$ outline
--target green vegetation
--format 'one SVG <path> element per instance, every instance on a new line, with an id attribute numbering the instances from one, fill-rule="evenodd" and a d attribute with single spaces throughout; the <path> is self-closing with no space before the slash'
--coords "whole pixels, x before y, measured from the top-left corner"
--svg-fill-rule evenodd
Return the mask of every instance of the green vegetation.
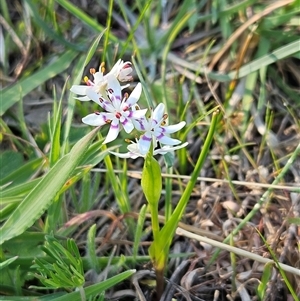
<path id="1" fill-rule="evenodd" d="M 0 74 L 1 82 L 0 107 L 0 300 L 29 301 L 38 300 L 140 300 L 144 301 L 199 300 L 300 300 L 300 246 L 299 242 L 300 212 L 300 93 L 300 0 L 269 1 L 171 0 L 112 1 L 43 0 L 5 1 L 0 2 Z M 133 80 L 124 92 L 130 94 L 139 81 L 143 87 L 138 106 L 151 110 L 163 102 L 166 113 L 161 126 L 167 121 L 171 126 L 185 120 L 186 126 L 170 136 L 190 144 L 175 151 L 154 158 L 152 148 L 145 158 L 123 159 L 112 154 L 127 152 L 125 140 L 135 141 L 140 135 L 136 129 L 130 133 L 120 132 L 116 140 L 103 145 L 109 131 L 107 126 L 93 128 L 81 122 L 83 117 L 102 110 L 94 101 L 78 101 L 69 90 L 74 85 L 84 85 L 85 75 L 92 79 L 93 69 L 109 72 L 118 59 L 132 62 Z"/>

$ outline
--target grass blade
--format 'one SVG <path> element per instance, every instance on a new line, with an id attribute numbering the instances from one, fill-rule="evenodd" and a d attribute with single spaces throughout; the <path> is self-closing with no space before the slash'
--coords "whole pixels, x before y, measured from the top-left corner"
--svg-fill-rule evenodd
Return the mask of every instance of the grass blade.
<path id="1" fill-rule="evenodd" d="M 67 180 L 73 170 L 77 167 L 88 147 L 98 130 L 98 127 L 91 132 L 76 143 L 70 153 L 61 158 L 36 186 L 16 209 L 5 223 L 0 229 L 1 234 L 0 241 L 0 246 L 4 242 L 23 233 L 27 228 L 31 226 L 34 222 L 49 206 Z"/>
<path id="2" fill-rule="evenodd" d="M 26 78 L 21 80 L 13 85 L 3 90 L 0 105 L 0 117 L 14 104 L 34 89 L 43 84 L 44 82 L 62 72 L 69 67 L 71 63 L 79 53 L 73 50 L 68 50 L 55 61 L 50 63 L 45 67 L 34 74 Z"/>

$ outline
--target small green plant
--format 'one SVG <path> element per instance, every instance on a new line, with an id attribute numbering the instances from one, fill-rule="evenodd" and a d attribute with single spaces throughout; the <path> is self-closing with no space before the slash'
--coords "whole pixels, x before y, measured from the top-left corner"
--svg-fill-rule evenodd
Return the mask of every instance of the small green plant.
<path id="1" fill-rule="evenodd" d="M 102 112 L 96 112 L 88 115 L 81 120 L 85 123 L 92 126 L 104 126 L 109 124 L 110 128 L 103 144 L 109 143 L 116 139 L 123 128 L 128 135 L 134 130 L 139 132 L 134 141 L 129 141 L 128 153 L 109 152 L 119 157 L 135 159 L 142 156 L 145 160 L 143 168 L 141 185 L 146 198 L 151 215 L 153 238 L 153 242 L 149 250 L 149 254 L 156 272 L 157 288 L 156 287 L 157 299 L 160 299 L 164 289 L 164 272 L 169 254 L 169 250 L 178 224 L 184 212 L 199 173 L 208 153 L 212 141 L 218 118 L 217 109 L 214 109 L 213 117 L 207 137 L 197 162 L 191 179 L 176 208 L 171 214 L 164 227 L 160 229 L 158 218 L 158 208 L 162 187 L 162 179 L 160 166 L 154 156 L 159 154 L 165 156 L 165 161 L 171 166 L 173 162 L 171 152 L 185 147 L 188 143 L 172 138 L 168 136 L 180 130 L 187 124 L 183 121 L 173 125 L 168 125 L 168 116 L 165 112 L 165 104 L 159 103 L 154 110 L 148 93 L 146 93 L 149 109 L 141 109 L 137 104 L 142 92 L 142 86 L 139 82 L 129 96 L 126 92 L 123 96 L 121 82 L 131 81 L 132 63 L 119 60 L 114 66 L 111 71 L 104 75 L 105 70 L 102 63 L 99 70 L 89 69 L 94 80 L 84 77 L 85 85 L 72 85 L 71 92 L 78 94 L 77 98 L 82 101 L 92 100 L 102 108 Z"/>
<path id="2" fill-rule="evenodd" d="M 38 271 L 33 275 L 40 280 L 46 288 L 53 289 L 61 288 L 70 289 L 77 288 L 81 290 L 85 282 L 83 266 L 82 260 L 79 251 L 75 242 L 73 239 L 68 239 L 65 248 L 55 237 L 47 235 L 45 238 L 45 243 L 42 249 L 50 258 L 54 262 L 49 262 L 40 258 L 35 260 L 35 264 L 31 267 Z"/>
<path id="3" fill-rule="evenodd" d="M 185 211 L 186 205 L 187 205 L 191 194 L 210 147 L 216 127 L 218 116 L 218 112 L 217 108 L 213 115 L 209 131 L 201 152 L 199 156 L 189 182 L 173 212 L 172 212 L 170 217 L 162 228 L 159 228 L 158 219 L 158 207 L 161 188 L 161 176 L 160 167 L 157 161 L 152 156 L 151 152 L 149 152 L 145 160 L 142 176 L 142 187 L 150 208 L 152 222 L 153 236 L 154 240 L 149 249 L 149 254 L 152 260 L 156 272 L 157 282 L 157 299 L 159 300 L 164 288 L 164 273 L 169 255 L 169 250 L 178 224 Z"/>
<path id="4" fill-rule="evenodd" d="M 218 272 L 219 250 L 227 250 L 233 273 L 226 277 L 214 277 L 216 283 L 225 282 L 226 292 L 233 300 L 239 292 L 241 283 L 252 299 L 267 300 L 274 281 L 270 274 L 278 270 L 278 283 L 286 292 L 288 298 L 299 298 L 297 260 L 300 248 L 295 228 L 300 225 L 297 202 L 299 172 L 297 162 L 300 150 L 299 141 L 299 79 L 297 65 L 299 61 L 299 0 L 276 1 L 268 3 L 253 0 L 233 1 L 197 1 L 193 0 L 171 1 L 96 1 L 91 10 L 89 5 L 68 0 L 43 1 L 25 0 L 11 6 L 11 1 L 0 1 L 1 49 L 0 145 L 0 300 L 33 300 L 80 301 L 84 298 L 77 285 L 71 278 L 72 270 L 66 270 L 66 279 L 58 277 L 62 272 L 60 262 L 41 251 L 40 245 L 48 246 L 44 236 L 53 233 L 62 247 L 68 251 L 67 238 L 87 230 L 86 241 L 75 240 L 85 248 L 81 258 L 87 275 L 114 276 L 91 285 L 82 284 L 85 296 L 89 300 L 106 300 L 106 290 L 134 273 L 130 268 L 144 269 L 142 264 L 151 260 L 157 276 L 157 299 L 164 289 L 164 280 L 175 270 L 174 262 L 168 262 L 172 256 L 174 231 L 180 218 L 188 225 L 200 222 L 199 229 L 207 226 L 206 218 L 212 222 L 208 235 L 216 232 L 219 239 L 226 238 L 221 246 L 214 241 L 199 240 L 218 249 L 207 254 L 204 268 L 207 273 Z M 113 93 L 107 90 L 104 66 L 97 72 L 91 68 L 91 78 L 82 83 L 83 74 L 99 56 L 109 67 L 120 58 L 132 57 L 135 74 L 132 94 L 127 94 L 115 83 Z M 262 248 L 254 238 L 244 245 L 240 239 L 247 234 L 249 225 L 258 221 L 260 230 L 273 251 L 271 262 L 253 255 Z M 28 289 L 32 279 L 28 272 L 35 257 L 36 262 L 32 273 L 41 276 L 43 269 L 37 264 L 39 260 L 64 286 L 56 292 L 49 290 L 51 284 L 36 279 L 35 285 L 46 290 Z M 239 283 L 240 264 L 244 265 L 246 259 L 265 264 L 263 272 L 257 271 L 258 288 L 248 286 L 245 278 Z M 99 87 L 104 101 L 80 102 L 66 92 L 71 84 L 76 84 L 80 92 Z M 99 229 L 98 216 L 105 215 L 108 209 L 114 209 L 112 228 L 121 227 L 110 239 L 102 238 L 106 229 Z M 240 207 L 233 220 L 235 227 L 227 238 L 226 216 L 222 206 L 225 197 Z M 172 122 L 181 124 L 184 119 L 188 124 L 176 133 L 165 133 L 160 139 L 170 138 L 184 143 L 173 145 L 152 139 Z M 102 128 L 89 133 L 89 128 L 77 122 L 81 115 L 88 122 L 94 119 L 98 104 L 97 118 L 107 118 Z M 111 75 L 117 74 L 118 80 L 130 79 L 132 65 L 119 61 Z M 143 113 L 143 121 L 130 132 L 131 122 L 124 123 L 125 118 Z M 161 108 L 166 119 L 157 126 L 152 126 L 153 114 Z M 139 157 L 135 165 L 131 159 L 126 161 L 107 155 L 112 149 L 121 158 Z M 227 248 L 237 244 L 239 252 L 249 248 L 251 254 L 235 253 Z M 128 148 L 120 143 L 127 134 L 131 134 Z M 141 187 L 137 187 L 140 164 L 143 169 Z M 115 241 L 121 237 L 127 240 L 118 241 L 119 247 L 110 252 Z M 134 198 L 144 193 L 146 200 L 144 204 Z M 103 141 L 108 142 L 117 133 L 118 137 L 107 148 Z M 93 223 L 96 216 L 98 221 L 88 230 L 82 223 Z M 185 254 L 190 245 L 179 240 Z M 217 192 L 210 182 L 223 183 Z M 222 114 L 215 120 L 216 102 Z M 110 95 L 121 96 L 120 102 L 110 99 Z M 170 283 L 173 287 L 184 282 L 179 279 Z M 281 236 L 276 249 L 272 239 Z M 214 140 L 207 157 L 211 133 Z M 183 219 L 186 203 L 190 214 Z M 63 262 L 73 266 L 66 256 L 62 256 Z M 194 201 L 200 191 L 202 203 Z M 175 167 L 173 150 L 178 150 Z M 126 287 L 126 282 L 109 293 Z M 150 130 L 136 128 L 150 124 Z M 141 99 L 134 104 L 139 93 L 142 87 Z M 133 250 L 125 241 L 134 241 Z M 186 148 L 186 141 L 193 141 L 193 145 Z M 164 162 L 157 159 L 158 155 L 163 155 Z M 128 133 L 118 133 L 118 127 Z M 241 262 L 234 254 L 245 258 Z M 196 295 L 208 301 L 208 296 Z M 46 281 L 53 281 L 45 273 Z M 150 249 L 146 240 L 152 240 Z M 139 256 L 148 252 L 151 256 Z M 105 109 L 99 107 L 111 104 Z M 207 163 L 201 168 L 204 159 Z"/>

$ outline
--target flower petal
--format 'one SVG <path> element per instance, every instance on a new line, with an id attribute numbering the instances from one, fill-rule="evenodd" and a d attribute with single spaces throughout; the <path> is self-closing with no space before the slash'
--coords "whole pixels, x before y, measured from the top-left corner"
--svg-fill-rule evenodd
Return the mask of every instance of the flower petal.
<path id="1" fill-rule="evenodd" d="M 156 136 L 157 140 L 161 143 L 167 145 L 176 145 L 181 143 L 181 141 L 180 140 L 171 138 L 163 134 L 159 135 L 161 136 Z"/>
<path id="2" fill-rule="evenodd" d="M 78 100 L 83 101 L 91 101 L 91 100 L 88 96 L 84 96 L 82 97 L 74 97 Z"/>
<path id="3" fill-rule="evenodd" d="M 140 154 L 139 150 L 136 143 L 131 143 L 133 144 L 128 145 L 127 149 L 130 151 L 126 153 L 118 153 L 111 151 L 109 151 L 110 153 L 122 158 L 130 158 L 135 159 L 139 157 L 144 157 L 144 155 Z"/>
<path id="4" fill-rule="evenodd" d="M 146 132 L 145 134 L 141 136 L 137 143 L 141 154 L 144 155 L 146 155 L 150 149 L 152 138 L 153 137 Z"/>
<path id="5" fill-rule="evenodd" d="M 132 132 L 132 131 L 134 128 L 134 126 L 132 122 L 127 118 L 124 118 L 124 117 L 120 119 L 120 121 L 126 133 L 128 133 Z"/>
<path id="6" fill-rule="evenodd" d="M 140 119 L 145 116 L 146 113 L 148 109 L 140 109 L 142 110 L 130 111 L 130 114 L 127 116 L 133 119 Z"/>
<path id="7" fill-rule="evenodd" d="M 148 120 L 144 117 L 140 118 L 133 118 L 132 121 L 135 127 L 138 131 L 144 131 L 149 127 Z"/>
<path id="8" fill-rule="evenodd" d="M 129 81 L 132 79 L 132 76 L 130 75 L 132 71 L 131 62 L 127 61 L 128 62 L 123 62 L 123 60 L 119 59 L 115 64 L 109 73 L 110 74 L 114 75 L 118 80 L 122 82 Z"/>
<path id="9" fill-rule="evenodd" d="M 130 62 L 126 61 L 128 62 L 123 63 L 123 61 L 119 69 L 119 72 L 118 77 L 117 75 L 119 81 L 124 82 L 132 80 L 134 78 L 131 75 L 131 74 L 133 70 L 131 66 L 132 66 L 131 62 Z"/>
<path id="10" fill-rule="evenodd" d="M 138 157 L 138 156 L 135 155 L 129 152 L 125 153 L 119 153 L 111 151 L 108 152 L 118 157 L 126 159 L 126 158 L 130 158 L 134 159 Z"/>
<path id="11" fill-rule="evenodd" d="M 82 117 L 82 122 L 88 125 L 95 126 L 101 126 L 106 124 L 109 119 L 108 119 L 106 114 L 102 113 L 93 113 L 88 115 L 83 118 Z"/>
<path id="12" fill-rule="evenodd" d="M 104 140 L 103 144 L 109 143 L 110 142 L 116 139 L 118 135 L 120 130 L 119 121 L 118 119 L 114 118 L 111 123 L 110 128 L 105 140 Z"/>
<path id="13" fill-rule="evenodd" d="M 188 142 L 186 142 L 182 144 L 174 147 L 172 147 L 168 145 L 166 145 L 159 149 L 155 149 L 153 153 L 153 155 L 159 154 L 163 155 L 169 152 L 177 150 L 183 148 L 188 145 Z"/>
<path id="14" fill-rule="evenodd" d="M 152 118 L 156 123 L 161 121 L 164 114 L 165 108 L 164 104 L 162 103 L 161 103 L 158 105 L 157 106 L 153 112 Z"/>
<path id="15" fill-rule="evenodd" d="M 118 75 L 120 66 L 123 62 L 120 58 L 114 65 L 110 71 L 109 74 L 111 74 L 115 76 L 116 78 Z"/>
<path id="16" fill-rule="evenodd" d="M 112 103 L 111 102 L 111 101 L 105 99 L 101 99 L 100 104 L 100 105 L 105 111 L 110 112 L 115 114 L 115 110 L 116 111 Z"/>
<path id="17" fill-rule="evenodd" d="M 161 127 L 164 129 L 164 132 L 169 134 L 172 133 L 176 132 L 183 128 L 186 124 L 186 123 L 187 122 L 183 121 L 177 124 L 165 126 Z"/>
<path id="18" fill-rule="evenodd" d="M 99 85 L 97 84 L 104 82 L 104 77 L 102 72 L 95 72 L 97 73 L 93 74 L 94 80 L 95 85 Z"/>
<path id="19" fill-rule="evenodd" d="M 121 91 L 122 90 L 129 87 L 131 85 L 129 84 L 125 84 L 127 85 L 122 85 L 121 87 Z"/>
<path id="20" fill-rule="evenodd" d="M 89 87 L 86 85 L 73 85 L 70 90 L 73 93 L 80 95 L 86 95 L 86 89 Z"/>
<path id="21" fill-rule="evenodd" d="M 96 92 L 93 88 L 94 87 L 88 87 L 86 90 L 86 95 L 92 100 L 96 103 L 101 106 L 101 104 L 100 100 L 102 95 L 101 95 L 97 93 Z"/>
<path id="22" fill-rule="evenodd" d="M 121 94 L 121 86 L 118 80 L 111 74 L 107 74 L 105 77 L 105 78 L 107 82 L 107 91 L 112 90 L 112 94 L 121 102 L 122 95 Z"/>
<path id="23" fill-rule="evenodd" d="M 131 107 L 132 106 L 138 101 L 141 95 L 142 91 L 142 87 L 141 83 L 138 83 L 136 87 L 135 87 L 130 95 L 126 101 L 127 105 Z"/>

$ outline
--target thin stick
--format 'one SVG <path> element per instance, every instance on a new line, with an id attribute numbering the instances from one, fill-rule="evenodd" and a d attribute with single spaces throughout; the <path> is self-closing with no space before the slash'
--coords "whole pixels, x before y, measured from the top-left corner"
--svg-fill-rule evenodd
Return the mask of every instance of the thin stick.
<path id="1" fill-rule="evenodd" d="M 259 183 L 257 182 L 253 182 L 241 181 L 233 180 L 229 182 L 235 185 L 253 187 L 266 188 L 270 189 L 285 190 L 297 192 L 300 192 L 300 188 L 298 186 L 300 185 L 295 186 L 279 185 L 274 185 L 274 181 L 272 184 Z M 197 177 L 197 181 L 212 182 L 226 183 L 228 185 L 229 181 L 225 179 L 221 179 L 205 177 Z M 190 176 L 182 175 L 170 174 L 162 173 L 162 177 L 165 178 L 171 178 L 185 180 L 189 181 L 191 177 Z M 141 179 L 141 176 L 142 172 L 140 171 L 128 170 L 127 175 L 133 178 Z M 99 168 L 94 168 L 90 170 L 93 172 L 107 173 L 107 169 Z M 120 170 L 114 169 L 115 174 L 116 173 L 123 173 L 123 170 Z"/>
<path id="2" fill-rule="evenodd" d="M 178 227 L 176 231 L 176 234 L 190 238 L 202 242 L 209 244 L 220 249 L 222 249 L 253 260 L 260 262 L 264 264 L 269 263 L 273 263 L 275 267 L 276 265 L 275 261 L 244 250 L 213 240 L 203 236 L 197 235 L 191 232 L 185 230 L 179 227 Z M 300 276 L 300 269 L 295 268 L 288 265 L 284 264 L 278 262 L 278 264 L 284 271 L 289 272 L 295 275 Z"/>

